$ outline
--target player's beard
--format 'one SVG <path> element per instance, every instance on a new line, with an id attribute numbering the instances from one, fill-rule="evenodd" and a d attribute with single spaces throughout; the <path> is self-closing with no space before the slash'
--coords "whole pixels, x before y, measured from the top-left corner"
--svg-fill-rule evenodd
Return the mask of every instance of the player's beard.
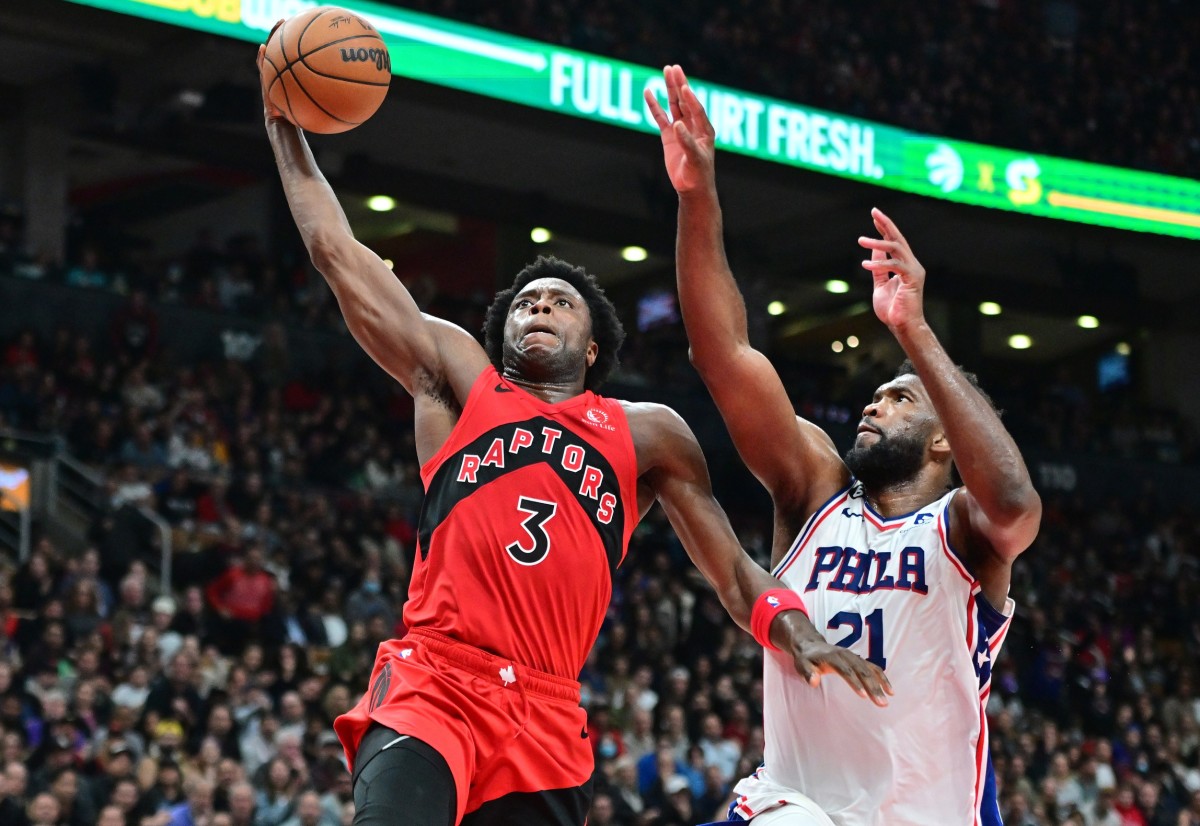
<path id="1" fill-rule="evenodd" d="M 572 349 L 565 347 L 549 353 L 543 352 L 533 355 L 519 349 L 511 342 L 505 341 L 503 345 L 502 360 L 506 376 L 519 378 L 541 384 L 570 384 L 576 381 L 582 371 L 586 371 L 586 352 L 580 349 Z"/>
<path id="2" fill-rule="evenodd" d="M 911 431 L 903 435 L 887 437 L 881 433 L 875 443 L 865 446 L 854 445 L 844 456 L 844 462 L 855 478 L 862 482 L 866 490 L 884 490 L 913 479 L 919 472 L 925 460 L 925 438 L 923 434 Z"/>

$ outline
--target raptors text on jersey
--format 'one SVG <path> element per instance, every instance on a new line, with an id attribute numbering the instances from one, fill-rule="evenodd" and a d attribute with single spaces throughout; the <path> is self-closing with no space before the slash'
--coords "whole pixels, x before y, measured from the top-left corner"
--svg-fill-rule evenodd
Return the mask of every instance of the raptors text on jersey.
<path id="1" fill-rule="evenodd" d="M 409 628 L 423 627 L 539 670 L 573 679 L 577 676 L 596 637 L 610 599 L 612 573 L 623 558 L 637 518 L 636 457 L 621 403 L 589 392 L 560 403 L 546 403 L 503 379 L 489 366 L 474 384 L 460 419 L 441 450 L 421 469 L 426 494 L 420 517 L 417 555 L 403 619 Z"/>

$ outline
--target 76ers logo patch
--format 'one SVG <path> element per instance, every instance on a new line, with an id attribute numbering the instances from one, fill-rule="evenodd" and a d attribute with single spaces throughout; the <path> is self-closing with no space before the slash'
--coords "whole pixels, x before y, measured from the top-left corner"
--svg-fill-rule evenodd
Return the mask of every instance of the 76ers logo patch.
<path id="1" fill-rule="evenodd" d="M 610 431 L 615 431 L 615 428 L 609 425 L 609 416 L 603 409 L 596 407 L 587 409 L 583 420 L 590 425 Z"/>

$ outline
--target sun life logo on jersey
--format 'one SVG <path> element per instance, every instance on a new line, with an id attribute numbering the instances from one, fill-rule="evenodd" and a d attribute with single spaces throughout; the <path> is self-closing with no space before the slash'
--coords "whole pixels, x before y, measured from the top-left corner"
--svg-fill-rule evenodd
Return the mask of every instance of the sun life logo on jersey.
<path id="1" fill-rule="evenodd" d="M 615 428 L 608 424 L 609 418 L 608 414 L 603 410 L 596 407 L 587 409 L 583 421 L 593 426 L 613 432 L 615 432 Z"/>

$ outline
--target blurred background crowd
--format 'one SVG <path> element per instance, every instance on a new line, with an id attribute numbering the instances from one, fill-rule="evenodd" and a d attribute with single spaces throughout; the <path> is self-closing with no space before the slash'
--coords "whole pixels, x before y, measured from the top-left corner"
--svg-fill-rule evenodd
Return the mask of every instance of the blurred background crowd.
<path id="1" fill-rule="evenodd" d="M 65 317 L 57 330 L 23 330 L 0 341 L 0 432 L 53 433 L 104 487 L 80 551 L 40 532 L 26 561 L 0 554 L 0 824 L 7 826 L 337 826 L 354 817 L 349 778 L 331 724 L 365 689 L 378 642 L 400 634 L 421 498 L 409 397 L 363 358 L 355 371 L 296 354 L 296 336 L 318 334 L 351 347 L 328 288 L 292 251 L 266 250 L 254 236 L 202 231 L 184 253 L 152 260 L 101 226 L 70 226 L 65 264 L 43 260 L 25 248 L 20 208 L 0 214 L 0 280 L 42 283 L 57 296 L 101 295 L 87 331 Z M 637 62 L 665 50 L 714 81 L 938 134 L 1175 174 L 1195 174 L 1200 160 L 1200 86 L 1194 83 L 1200 19 L 1180 0 L 1119 1 L 1091 9 L 1074 0 L 908 5 L 882 0 L 866 8 L 824 0 L 661 7 L 617 2 L 427 0 L 415 8 Z M 1130 479 L 1111 500 L 1046 490 L 1042 534 L 1014 569 L 1015 620 L 994 674 L 990 707 L 992 757 L 1005 822 L 1013 826 L 1200 826 L 1200 539 L 1195 510 L 1153 483 Z M 689 826 L 722 817 L 732 784 L 762 760 L 761 651 L 727 616 L 656 511 L 639 527 L 615 582 L 610 612 L 581 679 L 597 767 L 591 826 Z M 1066 371 L 982 375 L 1021 447 L 1192 468 L 1200 461 L 1196 435 L 1179 412 L 1147 407 L 1132 387 L 1106 394 Z M 690 366 L 679 326 L 638 331 L 633 307 L 619 303 L 630 335 L 611 394 L 671 402 L 703 436 L 720 427 Z M 862 362 L 851 375 L 813 374 L 785 353 L 773 353 L 800 412 L 840 434 L 894 365 Z M 767 502 L 746 493 L 728 446 L 706 441 L 717 490 L 749 552 L 766 565 L 772 524 Z M 261 332 L 251 336 L 224 330 L 211 358 L 183 358 L 170 319 L 183 314 L 218 328 L 231 319 Z M 442 296 L 434 282 L 407 280 L 424 309 L 478 331 L 487 297 Z M 173 551 L 169 588 L 162 583 L 159 536 L 144 509 L 167 522 Z"/>
<path id="2" fill-rule="evenodd" d="M 4 768 L 2 822 L 148 825 L 211 823 L 326 824 L 350 822 L 349 785 L 330 723 L 364 691 L 377 643 L 404 631 L 399 616 L 407 586 L 421 496 L 411 431 L 411 404 L 384 378 L 317 374 L 290 358 L 287 327 L 273 324 L 249 362 L 228 358 L 180 367 L 150 303 L 139 292 L 113 311 L 108 341 L 93 341 L 64 328 L 48 339 L 26 332 L 2 344 L 0 415 L 5 428 L 61 434 L 71 452 L 104 475 L 106 496 L 83 553 L 69 556 L 43 537 L 24 564 L 0 563 L 0 755 Z M 1104 502 L 1050 494 L 1041 536 L 1016 567 L 1013 590 L 1019 609 L 995 675 L 991 704 L 993 760 L 1009 824 L 1200 824 L 1200 699 L 1195 692 L 1200 616 L 1195 514 L 1172 506 L 1151 486 L 1130 485 L 1127 498 Z M 617 581 L 607 622 L 582 678 L 597 762 L 594 824 L 689 824 L 715 817 L 735 782 L 761 759 L 761 655 L 751 639 L 734 627 L 658 515 L 640 525 Z M 1044 403 L 1026 406 L 1015 421 L 1029 440 L 1054 431 L 1064 389 L 1047 384 Z M 732 514 L 744 544 L 764 565 L 769 551 L 770 512 L 747 506 Z M 150 507 L 172 526 L 174 572 L 169 593 L 159 589 L 156 535 L 136 509 Z M 1093 428 L 1096 440 L 1080 449 L 1117 450 L 1110 431 Z M 672 394 L 701 393 L 694 379 Z M 1146 451 L 1145 433 L 1125 448 Z M 630 351 L 649 346 L 635 334 Z"/>

